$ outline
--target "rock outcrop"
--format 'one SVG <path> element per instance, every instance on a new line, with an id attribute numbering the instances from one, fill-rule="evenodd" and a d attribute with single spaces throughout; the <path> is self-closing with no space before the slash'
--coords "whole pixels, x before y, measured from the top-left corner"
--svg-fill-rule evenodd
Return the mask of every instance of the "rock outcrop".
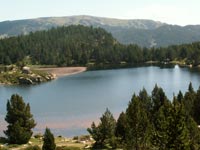
<path id="1" fill-rule="evenodd" d="M 43 71 L 36 70 L 29 68 L 31 67 L 24 66 L 23 68 L 12 65 L 13 66 L 7 66 L 0 68 L 0 84 L 7 84 L 12 85 L 12 84 L 29 85 L 38 84 L 44 82 L 50 81 L 56 78 L 55 77 L 53 74 Z"/>
<path id="2" fill-rule="evenodd" d="M 29 85 L 38 84 L 43 82 L 50 81 L 56 78 L 52 75 L 50 74 L 44 75 L 46 76 L 42 76 L 35 74 L 28 74 L 30 75 L 25 77 L 23 76 L 22 76 L 18 78 L 19 84 Z"/>

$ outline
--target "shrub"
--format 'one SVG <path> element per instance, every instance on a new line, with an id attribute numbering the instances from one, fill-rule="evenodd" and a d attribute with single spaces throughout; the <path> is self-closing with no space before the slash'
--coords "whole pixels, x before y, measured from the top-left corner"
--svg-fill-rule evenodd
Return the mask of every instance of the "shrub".
<path id="1" fill-rule="evenodd" d="M 43 143 L 42 150 L 55 150 L 56 146 L 54 136 L 51 132 L 49 128 L 46 128 L 44 135 L 43 141 L 45 141 Z"/>
<path id="2" fill-rule="evenodd" d="M 68 146 L 70 147 L 60 146 L 62 147 L 57 147 L 56 150 L 82 150 L 80 148 L 76 147 Z"/>
<path id="3" fill-rule="evenodd" d="M 25 150 L 40 150 L 42 149 L 38 146 L 36 145 L 34 146 L 30 146 L 24 149 Z"/>

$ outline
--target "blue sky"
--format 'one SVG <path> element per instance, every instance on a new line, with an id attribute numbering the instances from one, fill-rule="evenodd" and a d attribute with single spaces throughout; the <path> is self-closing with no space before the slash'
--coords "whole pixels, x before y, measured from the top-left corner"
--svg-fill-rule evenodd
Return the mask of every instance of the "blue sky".
<path id="1" fill-rule="evenodd" d="M 90 15 L 94 16 L 115 18 L 124 19 L 151 19 L 157 21 L 166 22 L 166 23 L 182 25 L 193 24 L 200 24 L 200 0 L 136 0 L 75 0 L 0 0 L 0 21 L 11 20 L 15 20 L 33 18 L 53 16 L 61 16 L 84 15 Z"/>

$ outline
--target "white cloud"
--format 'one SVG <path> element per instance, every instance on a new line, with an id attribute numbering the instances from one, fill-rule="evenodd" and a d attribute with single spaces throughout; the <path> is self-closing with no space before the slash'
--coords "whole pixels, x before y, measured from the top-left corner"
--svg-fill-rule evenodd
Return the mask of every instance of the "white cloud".
<path id="1" fill-rule="evenodd" d="M 199 18 L 198 17 L 200 14 L 197 14 L 200 12 L 197 12 L 194 8 L 191 10 L 190 11 L 190 7 L 179 7 L 170 5 L 166 5 L 152 4 L 154 5 L 150 5 L 139 8 L 134 9 L 128 12 L 127 12 L 126 16 L 122 16 L 125 18 L 142 19 L 150 19 L 168 23 L 173 24 L 184 25 L 191 24 L 195 24 Z"/>

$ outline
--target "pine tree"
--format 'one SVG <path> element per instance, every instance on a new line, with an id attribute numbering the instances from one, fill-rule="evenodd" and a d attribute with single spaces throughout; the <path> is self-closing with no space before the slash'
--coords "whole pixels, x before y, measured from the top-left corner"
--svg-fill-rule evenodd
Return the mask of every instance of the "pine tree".
<path id="1" fill-rule="evenodd" d="M 155 116 L 156 116 L 154 121 L 153 124 L 153 129 L 152 133 L 151 140 L 152 145 L 156 147 L 156 148 L 160 150 L 164 150 L 166 149 L 167 139 L 168 141 L 167 136 L 167 129 L 169 121 L 168 123 L 166 115 L 167 117 L 169 114 L 169 107 L 166 103 L 165 105 L 161 106 L 158 112 L 156 112 Z"/>
<path id="2" fill-rule="evenodd" d="M 158 87 L 157 84 L 156 84 L 152 92 L 152 112 L 153 114 L 157 112 L 162 105 L 167 101 L 167 98 L 162 88 Z"/>
<path id="3" fill-rule="evenodd" d="M 55 150 L 56 146 L 54 136 L 51 132 L 49 128 L 46 128 L 44 135 L 43 142 L 42 150 Z"/>
<path id="4" fill-rule="evenodd" d="M 135 95 L 133 95 L 132 99 L 130 102 L 126 111 L 127 119 L 127 124 L 128 126 L 126 130 L 126 136 L 127 148 L 130 149 L 140 150 L 145 149 L 148 147 L 149 132 L 150 128 L 150 124 L 148 119 L 146 110 L 144 109 L 142 104 L 138 97 Z"/>
<path id="5" fill-rule="evenodd" d="M 31 129 L 35 127 L 36 124 L 31 113 L 29 104 L 25 104 L 22 97 L 16 94 L 14 95 L 12 95 L 10 100 L 8 100 L 7 105 L 7 114 L 5 119 L 8 123 L 7 130 L 3 132 L 5 133 L 8 139 L 9 143 L 14 144 L 24 144 L 28 142 L 31 137 L 33 132 L 32 131 Z"/>
<path id="6" fill-rule="evenodd" d="M 189 132 L 190 144 L 189 142 L 190 148 L 192 150 L 199 150 L 200 148 L 200 131 L 197 124 L 192 117 L 187 115 L 186 120 L 186 125 Z"/>
<path id="7" fill-rule="evenodd" d="M 142 104 L 144 109 L 145 109 L 148 114 L 148 117 L 152 117 L 151 116 L 150 112 L 152 111 L 152 104 L 151 99 L 147 92 L 145 88 L 143 88 L 143 90 L 139 92 L 139 98 Z"/>
<path id="8" fill-rule="evenodd" d="M 193 87 L 191 82 L 190 81 L 188 88 L 188 92 L 193 93 L 194 91 Z"/>
<path id="9" fill-rule="evenodd" d="M 183 95 L 181 91 L 180 90 L 177 96 L 177 99 L 179 103 L 182 103 L 183 99 Z"/>
<path id="10" fill-rule="evenodd" d="M 181 103 L 180 104 L 174 96 L 173 104 L 172 102 L 172 107 L 169 119 L 169 128 L 168 130 L 170 131 L 168 136 L 169 136 L 167 148 L 170 149 L 183 150 L 187 150 L 189 147 L 190 140 L 189 137 L 189 132 L 187 128 L 186 121 L 186 115 L 184 107 Z"/>
<path id="11" fill-rule="evenodd" d="M 197 91 L 196 96 L 194 102 L 194 112 L 193 117 L 197 124 L 200 125 L 200 86 L 199 89 Z"/>
<path id="12" fill-rule="evenodd" d="M 123 146 L 126 141 L 125 142 L 126 138 L 127 121 L 126 116 L 126 115 L 123 111 L 119 116 L 119 117 L 116 124 L 115 135 L 118 139 L 118 143 Z"/>
<path id="13" fill-rule="evenodd" d="M 92 136 L 96 142 L 94 145 L 94 147 L 102 148 L 103 147 L 114 147 L 115 145 L 115 135 L 116 121 L 113 116 L 111 112 L 110 112 L 107 108 L 105 112 L 100 119 L 100 122 L 98 126 L 95 125 L 95 123 L 92 123 L 91 128 L 86 129 L 88 130 L 88 131 Z"/>
<path id="14" fill-rule="evenodd" d="M 194 90 L 191 81 L 188 88 L 188 91 L 185 93 L 183 103 L 188 114 L 189 115 L 194 116 L 194 102 L 196 94 Z"/>
<path id="15" fill-rule="evenodd" d="M 157 149 L 164 150 L 168 149 L 173 150 L 188 150 L 190 141 L 189 137 L 189 133 L 186 124 L 186 117 L 184 108 L 175 98 L 173 104 L 169 103 L 165 103 L 164 105 L 160 107 L 159 111 L 157 113 L 152 135 L 152 143 Z"/>

